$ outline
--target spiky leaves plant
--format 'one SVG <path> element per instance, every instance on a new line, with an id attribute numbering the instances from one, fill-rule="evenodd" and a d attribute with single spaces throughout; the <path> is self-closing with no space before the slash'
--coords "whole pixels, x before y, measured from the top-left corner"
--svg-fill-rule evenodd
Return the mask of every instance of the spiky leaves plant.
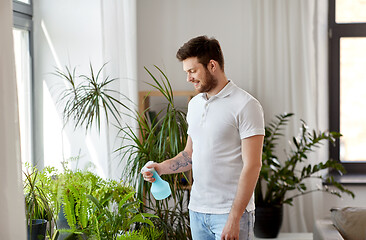
<path id="1" fill-rule="evenodd" d="M 158 113 L 154 119 L 149 119 L 147 116 L 149 109 L 141 114 L 137 112 L 134 117 L 138 125 L 137 133 L 130 125 L 119 129 L 124 140 L 130 143 L 123 146 L 119 149 L 122 153 L 122 159 L 127 159 L 127 165 L 124 172 L 124 177 L 134 186 L 138 186 L 137 190 L 138 198 L 146 203 L 141 208 L 150 210 L 160 218 L 154 222 L 158 229 L 163 229 L 164 233 L 163 239 L 170 239 L 174 238 L 181 239 L 189 239 L 190 235 L 187 207 L 186 188 L 180 183 L 180 179 L 187 178 L 185 174 L 181 173 L 174 175 L 166 175 L 162 177 L 169 182 L 172 190 L 172 196 L 167 199 L 159 201 L 155 201 L 150 194 L 150 190 L 151 184 L 143 180 L 139 170 L 149 161 L 161 162 L 174 156 L 183 151 L 187 140 L 187 129 L 186 114 L 175 106 L 174 101 L 173 91 L 168 78 L 160 68 L 156 66 L 155 67 L 161 77 L 159 81 L 146 67 L 145 69 L 153 80 L 153 84 L 149 84 L 156 90 L 159 91 L 165 99 L 167 103 L 166 107 Z M 168 205 L 169 199 L 173 204 Z"/>
<path id="2" fill-rule="evenodd" d="M 294 113 L 276 115 L 278 116 L 265 128 L 265 135 L 263 147 L 262 163 L 262 167 L 257 185 L 255 191 L 255 201 L 257 206 L 280 206 L 284 204 L 288 204 L 292 205 L 293 199 L 302 195 L 317 191 L 323 191 L 340 196 L 341 192 L 349 194 L 354 198 L 354 194 L 335 181 L 332 177 L 323 176 L 319 174 L 320 171 L 331 168 L 344 172 L 342 165 L 337 162 L 330 159 L 323 163 L 323 162 L 316 164 L 307 163 L 309 153 L 314 151 L 314 149 L 319 147 L 323 142 L 327 141 L 333 145 L 336 139 L 340 137 L 341 133 L 322 131 L 310 131 L 304 121 L 301 121 L 301 131 L 298 137 L 292 137 L 293 147 L 287 155 L 287 159 L 283 162 L 279 160 L 275 153 L 277 142 L 282 135 L 282 131 Z M 320 178 L 334 185 L 340 191 L 331 191 L 327 188 L 320 188 L 308 189 L 304 181 L 311 178 Z M 298 190 L 296 194 L 289 195 L 293 190 Z"/>
<path id="3" fill-rule="evenodd" d="M 128 100 L 125 96 L 111 87 L 112 83 L 119 79 L 115 78 L 110 79 L 108 75 L 101 80 L 102 69 L 103 70 L 107 63 L 106 63 L 95 73 L 92 65 L 90 62 L 90 75 L 76 75 L 76 68 L 72 69 L 66 66 L 66 71 L 58 69 L 55 74 L 66 81 L 66 88 L 61 93 L 58 101 L 64 103 L 63 112 L 64 120 L 65 124 L 72 119 L 75 125 L 75 129 L 80 126 L 85 125 L 86 130 L 90 129 L 95 123 L 99 132 L 100 131 L 101 117 L 105 115 L 106 122 L 109 123 L 109 118 L 111 115 L 118 125 L 121 125 L 121 120 L 122 116 L 119 107 L 122 107 L 129 110 L 128 106 L 121 102 L 119 99 L 121 97 Z"/>
<path id="4" fill-rule="evenodd" d="M 54 209 L 50 202 L 48 189 L 44 187 L 44 185 L 40 177 L 40 173 L 37 168 L 33 167 L 27 166 L 27 168 L 24 172 L 25 179 L 24 180 L 24 187 L 26 215 L 27 224 L 30 226 L 30 236 L 32 233 L 32 220 L 39 219 L 46 219 L 50 224 L 54 217 Z M 48 229 L 47 231 L 50 235 L 52 231 L 51 223 Z"/>

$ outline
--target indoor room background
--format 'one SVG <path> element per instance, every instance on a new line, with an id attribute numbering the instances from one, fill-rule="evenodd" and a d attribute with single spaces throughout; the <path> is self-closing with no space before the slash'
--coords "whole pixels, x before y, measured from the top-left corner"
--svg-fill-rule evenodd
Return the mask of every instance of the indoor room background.
<path id="1" fill-rule="evenodd" d="M 322 0 L 231 0 L 227 1 L 213 0 L 62 0 L 33 0 L 33 64 L 34 68 L 33 97 L 34 122 L 32 130 L 34 144 L 30 160 L 40 166 L 52 166 L 61 167 L 62 160 L 79 157 L 78 163 L 73 162 L 70 166 L 83 168 L 92 163 L 99 175 L 105 178 L 120 179 L 124 165 L 115 150 L 123 142 L 117 137 L 117 130 L 102 125 L 100 135 L 95 128 L 87 133 L 70 125 L 63 126 L 62 113 L 57 103 L 57 98 L 62 81 L 53 74 L 56 68 L 63 69 L 67 66 L 76 67 L 80 74 L 89 73 L 89 62 L 97 69 L 108 62 L 102 74 L 121 79 L 113 87 L 131 99 L 130 107 L 137 108 L 139 91 L 153 90 L 148 84 L 151 80 L 144 67 L 154 70 L 154 65 L 158 66 L 166 73 L 175 91 L 192 91 L 193 87 L 186 80 L 186 76 L 181 64 L 175 57 L 177 49 L 193 36 L 204 35 L 217 38 L 220 42 L 225 58 L 225 73 L 235 84 L 249 92 L 262 103 L 267 124 L 277 114 L 287 112 L 296 113 L 290 124 L 285 136 L 296 136 L 300 127 L 300 119 L 304 119 L 311 129 L 328 130 L 328 0 Z M 347 196 L 340 198 L 319 192 L 295 199 L 294 206 L 285 206 L 284 220 L 281 232 L 312 232 L 314 220 L 329 216 L 329 208 L 339 206 L 362 206 L 366 195 L 364 186 L 349 186 L 356 194 L 355 200 Z M 328 146 L 324 145 L 309 157 L 315 163 L 328 159 Z M 322 186 L 321 180 L 314 180 L 308 183 L 312 186 Z M 122 120 L 132 125 L 136 124 L 127 116 Z M 283 140 L 283 149 L 287 148 L 288 142 Z M 1 168 L 0 175 L 6 170 Z"/>

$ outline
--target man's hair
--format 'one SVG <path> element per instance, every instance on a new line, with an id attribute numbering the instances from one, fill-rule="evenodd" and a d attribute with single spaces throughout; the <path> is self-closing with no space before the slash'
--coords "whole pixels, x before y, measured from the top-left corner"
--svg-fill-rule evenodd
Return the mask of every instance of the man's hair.
<path id="1" fill-rule="evenodd" d="M 206 68 L 210 60 L 214 60 L 218 62 L 222 70 L 224 70 L 224 59 L 220 45 L 218 41 L 214 38 L 209 38 L 206 36 L 199 36 L 190 40 L 183 45 L 177 52 L 176 56 L 180 62 L 188 58 L 193 57 L 197 57 L 199 63 L 203 64 Z"/>

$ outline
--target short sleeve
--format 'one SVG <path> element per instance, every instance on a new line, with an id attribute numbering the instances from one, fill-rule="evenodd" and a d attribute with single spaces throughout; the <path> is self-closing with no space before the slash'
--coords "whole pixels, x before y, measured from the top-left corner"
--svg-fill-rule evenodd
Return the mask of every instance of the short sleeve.
<path id="1" fill-rule="evenodd" d="M 189 101 L 188 106 L 188 108 L 186 116 L 186 121 L 188 125 L 187 130 L 187 134 L 190 135 L 191 135 L 190 132 L 191 132 L 190 125 L 190 121 L 191 123 L 190 118 L 190 114 L 192 110 L 191 109 L 191 101 Z"/>
<path id="2" fill-rule="evenodd" d="M 265 135 L 264 115 L 263 112 L 262 106 L 260 104 L 257 100 L 253 98 L 240 110 L 238 118 L 239 124 L 239 130 L 240 138 L 242 139 L 257 135 Z"/>

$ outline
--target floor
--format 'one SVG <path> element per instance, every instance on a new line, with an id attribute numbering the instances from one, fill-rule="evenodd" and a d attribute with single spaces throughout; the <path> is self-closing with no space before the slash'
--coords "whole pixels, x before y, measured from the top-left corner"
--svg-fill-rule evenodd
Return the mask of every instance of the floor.
<path id="1" fill-rule="evenodd" d="M 280 233 L 277 238 L 273 238 L 271 239 L 282 240 L 312 240 L 313 238 L 313 234 L 311 233 Z M 254 238 L 254 240 L 269 240 L 268 238 L 264 239 L 265 238 Z"/>

